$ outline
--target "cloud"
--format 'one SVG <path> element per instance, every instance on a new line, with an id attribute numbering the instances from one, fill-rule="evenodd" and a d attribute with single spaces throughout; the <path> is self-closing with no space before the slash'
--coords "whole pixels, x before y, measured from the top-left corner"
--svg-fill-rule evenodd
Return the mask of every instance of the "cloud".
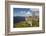
<path id="1" fill-rule="evenodd" d="M 32 16 L 32 12 L 28 11 L 27 12 L 25 15 L 28 16 Z"/>
<path id="2" fill-rule="evenodd" d="M 27 12 L 24 11 L 20 11 L 22 15 L 23 14 Z"/>
<path id="3" fill-rule="evenodd" d="M 40 12 L 36 12 L 40 10 L 36 8 L 29 8 L 29 10 L 27 11 L 20 11 L 20 12 L 15 14 L 15 16 L 32 16 L 33 14 L 31 13 L 35 11 L 35 15 L 37 15 L 38 17 L 39 13 Z"/>
<path id="4" fill-rule="evenodd" d="M 26 15 L 30 14 L 29 10 L 26 14 L 28 14 Z"/>
<path id="5" fill-rule="evenodd" d="M 37 8 L 32 8 L 29 10 L 34 11 L 39 11 L 39 9 Z"/>

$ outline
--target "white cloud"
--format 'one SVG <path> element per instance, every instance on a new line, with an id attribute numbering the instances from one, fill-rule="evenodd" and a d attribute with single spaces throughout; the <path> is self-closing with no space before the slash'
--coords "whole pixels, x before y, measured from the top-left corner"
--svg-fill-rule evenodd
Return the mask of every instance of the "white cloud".
<path id="1" fill-rule="evenodd" d="M 29 10 L 35 11 L 39 11 L 39 9 L 37 8 L 32 8 Z"/>
<path id="2" fill-rule="evenodd" d="M 27 12 L 25 15 L 28 16 L 32 16 L 32 12 L 28 11 Z"/>
<path id="3" fill-rule="evenodd" d="M 28 14 L 26 15 L 30 14 L 29 10 L 26 14 Z"/>
<path id="4" fill-rule="evenodd" d="M 21 11 L 21 14 L 24 14 L 25 12 L 26 11 Z"/>

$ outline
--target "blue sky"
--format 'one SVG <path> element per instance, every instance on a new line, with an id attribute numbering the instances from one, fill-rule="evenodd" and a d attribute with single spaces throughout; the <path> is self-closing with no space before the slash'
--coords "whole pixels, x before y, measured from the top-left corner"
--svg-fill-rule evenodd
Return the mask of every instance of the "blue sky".
<path id="1" fill-rule="evenodd" d="M 13 8 L 13 13 L 14 15 L 12 16 L 32 16 L 32 9 L 30 8 Z M 38 14 L 38 13 L 37 12 L 37 14 Z"/>

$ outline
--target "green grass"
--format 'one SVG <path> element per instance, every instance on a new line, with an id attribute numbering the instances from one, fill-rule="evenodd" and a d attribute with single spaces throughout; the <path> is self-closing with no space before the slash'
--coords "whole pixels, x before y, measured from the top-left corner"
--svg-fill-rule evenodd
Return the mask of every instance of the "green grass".
<path id="1" fill-rule="evenodd" d="M 32 20 L 32 24 L 33 26 L 31 27 L 39 27 L 39 19 L 38 21 Z"/>
<path id="2" fill-rule="evenodd" d="M 19 27 L 23 28 L 21 27 L 30 27 L 30 24 L 26 23 L 28 22 L 23 21 L 21 22 L 16 24 L 15 26 L 19 28 Z"/>
<path id="3" fill-rule="evenodd" d="M 29 25 L 31 24 L 27 23 L 29 21 L 22 21 L 18 23 L 15 24 L 14 27 L 19 28 L 20 28 L 24 27 L 22 28 L 26 27 L 39 27 L 39 18 L 37 21 L 33 19 L 30 17 L 29 18 L 30 22 L 32 22 L 32 26 Z M 31 21 L 31 19 L 32 19 L 32 20 Z"/>
<path id="4" fill-rule="evenodd" d="M 38 27 L 39 25 L 39 21 L 32 20 L 32 26 L 30 26 L 30 23 L 29 25 L 26 21 L 22 21 L 20 22 L 15 24 L 16 29 L 17 28 L 21 28 L 24 27 L 22 28 L 27 27 Z"/>

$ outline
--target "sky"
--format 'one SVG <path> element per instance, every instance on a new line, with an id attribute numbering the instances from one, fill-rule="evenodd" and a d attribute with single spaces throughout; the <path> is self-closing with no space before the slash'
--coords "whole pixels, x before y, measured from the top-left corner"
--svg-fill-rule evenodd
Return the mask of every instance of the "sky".
<path id="1" fill-rule="evenodd" d="M 38 11 L 38 9 L 26 8 L 13 8 L 13 16 L 32 16 L 32 12 L 34 11 Z M 40 13 L 38 12 L 34 13 L 37 15 Z"/>

